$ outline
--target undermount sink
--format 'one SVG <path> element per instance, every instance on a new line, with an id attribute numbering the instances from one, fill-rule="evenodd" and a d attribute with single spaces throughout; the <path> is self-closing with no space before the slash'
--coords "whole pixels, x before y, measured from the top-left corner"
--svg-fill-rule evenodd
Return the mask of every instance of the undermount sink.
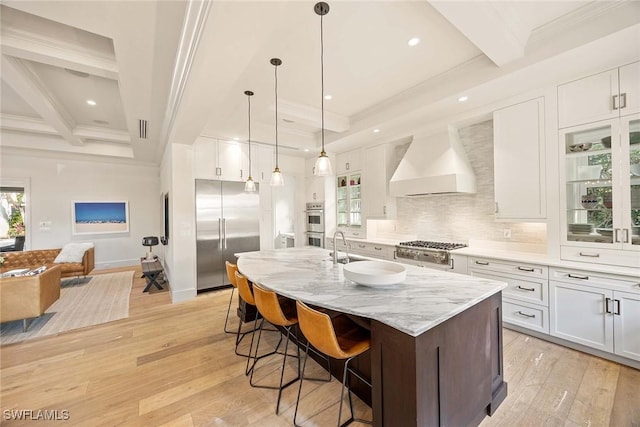
<path id="1" fill-rule="evenodd" d="M 344 257 L 336 259 L 338 263 L 343 264 L 347 264 L 353 262 L 366 261 L 364 260 L 366 259 L 357 257 L 351 256 L 347 257 Z"/>
<path id="2" fill-rule="evenodd" d="M 369 261 L 363 260 L 363 261 L 351 264 L 346 264 L 343 269 L 343 273 L 346 278 L 358 284 L 373 287 L 394 285 L 400 283 L 406 279 L 406 267 L 397 263 L 382 261 Z"/>

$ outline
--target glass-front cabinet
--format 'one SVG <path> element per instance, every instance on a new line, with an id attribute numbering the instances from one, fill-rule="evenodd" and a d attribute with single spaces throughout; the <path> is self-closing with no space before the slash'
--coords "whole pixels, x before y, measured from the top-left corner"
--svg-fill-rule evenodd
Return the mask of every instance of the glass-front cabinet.
<path id="1" fill-rule="evenodd" d="M 640 115 L 632 115 L 623 118 L 599 122 L 565 129 L 560 132 L 561 149 L 564 153 L 564 214 L 565 220 L 563 226 L 564 244 L 577 245 L 586 247 L 636 250 L 640 250 Z M 600 253 L 580 252 L 580 256 L 598 258 Z"/>
<path id="2" fill-rule="evenodd" d="M 337 224 L 338 228 L 345 228 L 345 227 L 358 229 L 362 227 L 361 187 L 361 172 L 355 172 L 350 174 L 337 176 Z"/>

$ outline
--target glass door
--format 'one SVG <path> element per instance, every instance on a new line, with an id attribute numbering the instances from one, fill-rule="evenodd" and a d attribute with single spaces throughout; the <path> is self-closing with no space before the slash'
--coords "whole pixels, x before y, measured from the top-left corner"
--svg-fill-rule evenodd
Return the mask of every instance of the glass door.
<path id="1" fill-rule="evenodd" d="M 349 175 L 349 194 L 350 204 L 349 202 L 350 210 L 350 227 L 359 227 L 362 225 L 361 202 L 361 176 L 358 172 L 358 174 Z"/>
<path id="2" fill-rule="evenodd" d="M 622 181 L 622 186 L 624 195 L 622 243 L 630 249 L 640 249 L 640 116 L 636 115 L 623 118 L 621 136 L 622 147 L 621 152 L 624 156 L 621 169 Z"/>
<path id="3" fill-rule="evenodd" d="M 337 209 L 337 227 L 345 227 L 349 226 L 349 203 L 348 196 L 349 196 L 348 189 L 348 177 L 344 175 L 337 177 L 337 195 L 336 199 Z"/>
<path id="4" fill-rule="evenodd" d="M 614 120 L 598 124 L 568 129 L 561 134 L 561 143 L 564 143 L 565 161 L 565 176 L 566 186 L 565 190 L 566 240 L 570 242 L 581 242 L 613 245 L 618 239 L 619 226 L 617 217 L 621 202 L 620 197 L 616 193 L 615 176 L 616 152 L 619 144 L 618 131 Z"/>

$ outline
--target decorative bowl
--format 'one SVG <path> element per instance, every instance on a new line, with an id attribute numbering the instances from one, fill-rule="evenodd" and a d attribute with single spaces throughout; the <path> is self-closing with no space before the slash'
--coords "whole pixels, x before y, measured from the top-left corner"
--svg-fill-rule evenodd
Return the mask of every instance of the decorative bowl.
<path id="1" fill-rule="evenodd" d="M 593 195 L 582 195 L 581 198 L 581 202 L 582 206 L 586 209 L 595 209 L 598 205 L 598 197 Z"/>
<path id="2" fill-rule="evenodd" d="M 349 263 L 344 266 L 343 273 L 346 278 L 358 284 L 371 287 L 388 286 L 400 283 L 406 279 L 406 269 L 403 265 L 396 263 L 381 261 L 358 261 L 360 262 Z"/>
<path id="3" fill-rule="evenodd" d="M 568 148 L 570 152 L 578 152 L 587 151 L 592 148 L 592 143 L 580 143 L 578 144 L 574 144 L 569 146 Z"/>

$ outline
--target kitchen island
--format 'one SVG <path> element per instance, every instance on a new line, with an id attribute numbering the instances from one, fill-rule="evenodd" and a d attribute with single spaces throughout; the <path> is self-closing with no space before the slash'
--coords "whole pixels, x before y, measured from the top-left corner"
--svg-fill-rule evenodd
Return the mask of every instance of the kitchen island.
<path id="1" fill-rule="evenodd" d="M 370 370 L 372 385 L 371 401 L 374 426 L 388 426 L 477 425 L 487 414 L 491 415 L 506 396 L 506 384 L 503 379 L 501 309 L 501 292 L 505 283 L 407 265 L 407 277 L 402 283 L 384 288 L 374 288 L 358 285 L 344 278 L 342 264 L 333 265 L 328 250 L 308 247 L 252 252 L 239 254 L 238 269 L 253 282 L 257 282 L 284 296 L 367 320 L 371 331 Z"/>

